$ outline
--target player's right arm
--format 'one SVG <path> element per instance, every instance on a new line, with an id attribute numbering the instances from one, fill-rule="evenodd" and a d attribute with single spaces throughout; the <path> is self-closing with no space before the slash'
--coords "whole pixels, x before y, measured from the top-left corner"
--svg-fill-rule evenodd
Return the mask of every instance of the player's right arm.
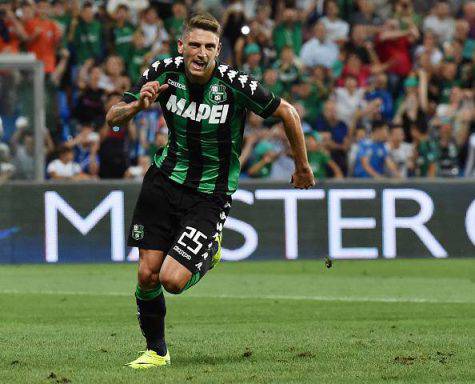
<path id="1" fill-rule="evenodd" d="M 160 85 L 158 81 L 151 81 L 146 83 L 141 87 L 138 99 L 128 103 L 122 101 L 113 106 L 107 113 L 106 117 L 107 123 L 111 126 L 118 126 L 128 122 L 131 119 L 140 111 L 148 108 L 155 100 L 161 92 L 168 88 L 168 84 Z"/>

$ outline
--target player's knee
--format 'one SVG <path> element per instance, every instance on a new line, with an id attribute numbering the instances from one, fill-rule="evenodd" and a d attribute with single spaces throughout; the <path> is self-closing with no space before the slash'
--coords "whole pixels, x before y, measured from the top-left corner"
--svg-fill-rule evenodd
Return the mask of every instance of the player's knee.
<path id="1" fill-rule="evenodd" d="M 160 277 L 160 282 L 164 289 L 168 292 L 172 294 L 177 294 L 181 293 L 183 289 L 183 285 L 180 280 L 175 277 L 171 274 L 161 273 L 159 277 Z"/>
<path id="2" fill-rule="evenodd" d="M 144 267 L 139 268 L 138 277 L 138 282 L 140 287 L 146 289 L 151 289 L 156 287 L 159 283 L 159 273 L 154 271 L 146 266 L 142 266 Z"/>

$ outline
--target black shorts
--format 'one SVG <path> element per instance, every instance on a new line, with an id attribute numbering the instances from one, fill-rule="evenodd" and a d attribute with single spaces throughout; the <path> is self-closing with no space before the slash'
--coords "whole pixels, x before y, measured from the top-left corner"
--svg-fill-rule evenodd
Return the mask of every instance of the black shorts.
<path id="1" fill-rule="evenodd" d="M 231 196 L 224 194 L 206 194 L 181 185 L 171 180 L 152 163 L 144 178 L 142 187 L 135 208 L 128 238 L 128 246 L 151 250 L 160 250 L 174 258 L 193 273 L 199 272 L 203 261 L 212 256 L 216 243 L 216 237 L 221 233 L 225 220 L 229 213 L 232 201 Z"/>

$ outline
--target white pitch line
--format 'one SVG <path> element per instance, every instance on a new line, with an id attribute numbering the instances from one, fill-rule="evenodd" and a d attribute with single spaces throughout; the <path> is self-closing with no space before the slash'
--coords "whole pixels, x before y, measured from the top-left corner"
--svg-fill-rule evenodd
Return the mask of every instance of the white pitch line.
<path id="1" fill-rule="evenodd" d="M 448 300 L 444 299 L 440 300 L 414 297 L 362 297 L 340 296 L 317 296 L 295 295 L 238 295 L 218 294 L 214 295 L 208 294 L 187 294 L 179 296 L 185 298 L 197 298 L 220 299 L 238 299 L 277 300 L 313 301 L 364 302 L 399 303 L 419 303 L 442 304 L 475 304 L 475 301 L 459 300 Z M 32 291 L 10 290 L 0 290 L 0 294 L 36 294 L 53 295 L 94 296 L 105 296 L 128 297 L 133 296 L 133 292 L 128 293 L 122 292 L 98 292 L 76 291 L 56 291 L 50 290 Z M 167 297 L 179 297 L 176 295 L 167 295 Z"/>

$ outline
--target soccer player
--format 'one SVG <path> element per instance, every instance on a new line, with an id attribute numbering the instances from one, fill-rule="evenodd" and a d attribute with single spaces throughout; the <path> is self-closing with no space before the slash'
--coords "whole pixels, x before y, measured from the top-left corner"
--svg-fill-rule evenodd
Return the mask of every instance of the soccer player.
<path id="1" fill-rule="evenodd" d="M 221 26 L 215 18 L 208 14 L 199 14 L 190 18 L 185 25 L 182 38 L 178 42 L 179 56 L 154 62 L 143 74 L 139 81 L 107 114 L 107 121 L 112 126 L 124 124 L 140 111 L 146 109 L 156 100 L 160 103 L 169 131 L 169 140 L 163 151 L 156 154 L 152 165 L 145 176 L 135 209 L 127 245 L 139 248 L 138 282 L 135 294 L 138 310 L 138 320 L 147 344 L 147 350 L 139 357 L 127 365 L 135 369 L 162 366 L 170 363 L 170 355 L 164 339 L 164 322 L 166 310 L 163 289 L 170 293 L 178 294 L 193 286 L 219 261 L 221 254 L 221 231 L 231 206 L 231 194 L 236 190 L 240 171 L 239 159 L 246 113 L 249 110 L 265 118 L 271 115 L 282 119 L 294 156 L 295 168 L 291 181 L 295 188 L 308 188 L 314 185 L 314 178 L 307 159 L 304 138 L 297 113 L 291 105 L 265 89 L 251 77 L 217 61 L 221 47 L 220 38 Z"/>

